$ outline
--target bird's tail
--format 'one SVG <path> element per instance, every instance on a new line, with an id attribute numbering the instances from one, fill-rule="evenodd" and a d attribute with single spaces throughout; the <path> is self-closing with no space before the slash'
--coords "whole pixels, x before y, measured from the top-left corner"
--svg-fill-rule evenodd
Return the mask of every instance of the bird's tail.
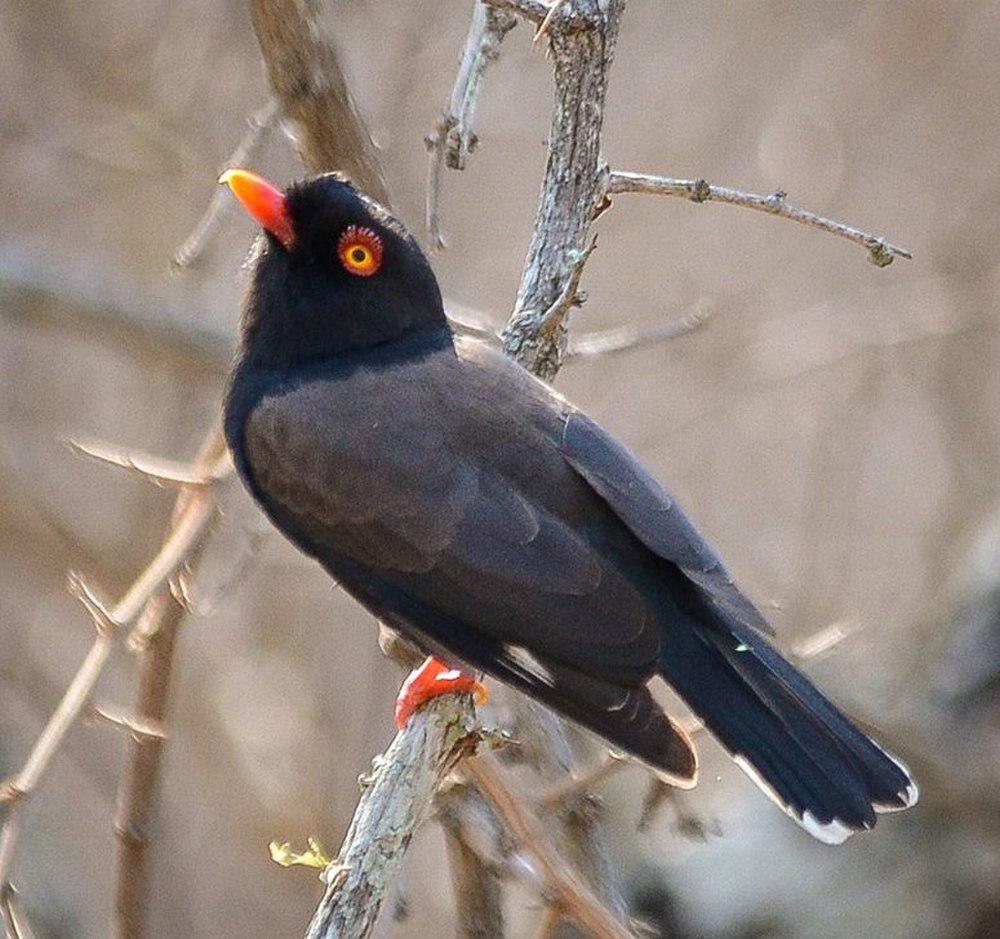
<path id="1" fill-rule="evenodd" d="M 855 831 L 873 827 L 877 813 L 896 811 L 915 804 L 919 790 L 905 766 L 863 733 L 757 633 L 701 601 L 697 610 L 684 613 L 667 626 L 659 672 L 695 712 L 751 778 L 782 809 L 818 839 L 828 843 L 840 843 Z"/>

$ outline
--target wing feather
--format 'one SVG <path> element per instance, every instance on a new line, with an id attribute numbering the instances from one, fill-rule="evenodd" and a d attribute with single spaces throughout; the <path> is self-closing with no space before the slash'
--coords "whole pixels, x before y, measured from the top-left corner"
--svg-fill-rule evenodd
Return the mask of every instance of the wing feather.
<path id="1" fill-rule="evenodd" d="M 565 423 L 560 448 L 566 460 L 609 506 L 647 548 L 678 567 L 696 586 L 705 598 L 727 615 L 742 624 L 768 634 L 774 631 L 753 604 L 738 588 L 717 554 L 702 537 L 683 511 L 644 466 L 623 446 L 593 421 L 579 412 L 570 412 Z"/>

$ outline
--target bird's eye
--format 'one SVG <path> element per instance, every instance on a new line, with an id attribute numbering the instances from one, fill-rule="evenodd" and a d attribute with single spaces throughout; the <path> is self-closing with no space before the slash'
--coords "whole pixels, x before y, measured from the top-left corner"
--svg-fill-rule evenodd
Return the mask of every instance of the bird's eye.
<path id="1" fill-rule="evenodd" d="M 377 273 L 382 263 L 383 248 L 381 239 L 372 229 L 351 225 L 343 232 L 338 241 L 337 252 L 342 265 L 347 272 L 356 276 L 367 277 Z"/>

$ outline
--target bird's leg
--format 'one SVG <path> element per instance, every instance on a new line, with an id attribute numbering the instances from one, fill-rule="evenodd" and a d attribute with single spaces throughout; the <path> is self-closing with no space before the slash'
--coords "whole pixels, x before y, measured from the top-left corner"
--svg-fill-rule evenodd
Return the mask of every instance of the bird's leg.
<path id="1" fill-rule="evenodd" d="M 468 669 L 452 667 L 431 656 L 426 659 L 420 667 L 410 673 L 401 687 L 395 703 L 395 720 L 399 729 L 403 729 L 414 712 L 429 700 L 439 695 L 453 693 L 470 693 L 476 695 L 477 702 L 481 703 L 487 699 L 487 691 L 484 685 L 478 680 L 474 671 Z"/>

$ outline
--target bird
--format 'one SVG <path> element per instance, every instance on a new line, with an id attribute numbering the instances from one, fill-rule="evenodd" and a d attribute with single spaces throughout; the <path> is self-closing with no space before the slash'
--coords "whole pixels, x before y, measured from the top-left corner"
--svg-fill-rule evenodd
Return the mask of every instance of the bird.
<path id="1" fill-rule="evenodd" d="M 673 785 L 690 789 L 698 779 L 698 758 L 688 732 L 667 714 L 649 686 L 663 678 L 766 795 L 815 838 L 832 844 L 875 825 L 877 814 L 908 808 L 917 802 L 918 788 L 906 766 L 870 738 L 779 653 L 769 639 L 772 629 L 677 502 L 627 448 L 564 397 L 489 343 L 452 332 L 433 270 L 415 239 L 390 211 L 335 172 L 280 186 L 249 170 L 233 167 L 220 177 L 261 228 L 251 253 L 238 345 L 224 400 L 224 429 L 238 475 L 271 522 L 369 612 L 420 648 L 429 658 L 405 683 L 396 706 L 399 724 L 436 693 L 476 690 L 479 672 L 521 691 L 639 761 Z"/>

